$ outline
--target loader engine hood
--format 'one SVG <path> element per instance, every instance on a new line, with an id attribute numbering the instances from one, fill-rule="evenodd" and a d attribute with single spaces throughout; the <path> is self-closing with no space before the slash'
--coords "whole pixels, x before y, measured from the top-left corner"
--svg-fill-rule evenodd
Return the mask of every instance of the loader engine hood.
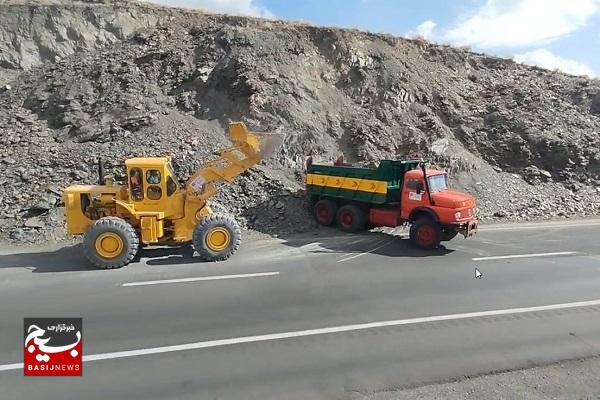
<path id="1" fill-rule="evenodd" d="M 456 191 L 449 190 L 446 190 L 435 193 L 431 196 L 436 206 L 447 208 L 457 209 L 466 208 L 475 208 L 475 197 L 467 194 Z"/>

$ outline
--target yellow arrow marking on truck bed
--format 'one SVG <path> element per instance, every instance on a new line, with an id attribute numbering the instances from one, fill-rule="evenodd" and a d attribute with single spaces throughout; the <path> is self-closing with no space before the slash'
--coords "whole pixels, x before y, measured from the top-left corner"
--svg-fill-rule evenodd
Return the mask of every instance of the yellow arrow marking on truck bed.
<path id="1" fill-rule="evenodd" d="M 352 190 L 357 190 L 374 193 L 380 193 L 384 194 L 387 193 L 387 182 L 367 179 L 351 179 L 347 178 L 345 179 L 335 176 L 311 174 L 307 174 L 306 179 L 306 183 L 309 185 L 337 188 Z"/>

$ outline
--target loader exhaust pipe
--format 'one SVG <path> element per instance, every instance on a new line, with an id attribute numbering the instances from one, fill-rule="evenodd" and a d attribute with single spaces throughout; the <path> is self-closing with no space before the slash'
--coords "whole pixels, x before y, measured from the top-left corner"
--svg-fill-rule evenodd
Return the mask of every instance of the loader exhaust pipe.
<path id="1" fill-rule="evenodd" d="M 104 185 L 104 167 L 103 163 L 102 158 L 98 158 L 97 163 L 98 161 L 98 185 Z"/>

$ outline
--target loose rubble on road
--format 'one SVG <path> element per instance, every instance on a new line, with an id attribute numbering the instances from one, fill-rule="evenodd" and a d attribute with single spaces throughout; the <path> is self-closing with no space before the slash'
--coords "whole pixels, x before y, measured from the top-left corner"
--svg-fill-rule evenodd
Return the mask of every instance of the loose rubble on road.
<path id="1" fill-rule="evenodd" d="M 17 52 L 9 42 L 1 59 L 0 112 L 0 240 L 39 242 L 64 238 L 60 191 L 69 184 L 96 182 L 96 160 L 101 157 L 117 180 L 123 178 L 122 162 L 128 157 L 144 155 L 171 155 L 182 181 L 227 141 L 226 124 L 231 120 L 242 120 L 253 130 L 284 133 L 284 146 L 269 160 L 222 189 L 214 204 L 240 216 L 247 227 L 276 236 L 315 229 L 301 194 L 304 155 L 311 154 L 318 160 L 331 161 L 343 153 L 347 161 L 368 163 L 385 158 L 423 157 L 450 171 L 454 186 L 478 197 L 479 215 L 484 220 L 526 220 L 600 214 L 600 81 L 540 69 L 455 48 L 389 36 L 287 22 L 207 14 L 122 2 L 84 2 L 65 5 L 32 5 L 26 2 L 8 2 L 7 11 L 0 15 L 2 38 L 16 22 L 36 18 L 47 30 L 43 36 L 23 29 L 18 32 L 30 53 Z"/>

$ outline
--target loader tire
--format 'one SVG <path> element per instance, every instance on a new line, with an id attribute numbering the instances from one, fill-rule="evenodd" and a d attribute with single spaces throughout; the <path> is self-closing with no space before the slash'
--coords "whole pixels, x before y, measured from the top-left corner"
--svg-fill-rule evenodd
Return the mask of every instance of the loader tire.
<path id="1" fill-rule="evenodd" d="M 354 205 L 344 205 L 339 209 L 337 213 L 337 218 L 338 226 L 342 231 L 353 233 L 361 231 L 365 229 L 367 220 L 365 212 L 360 208 Z"/>
<path id="2" fill-rule="evenodd" d="M 420 248 L 429 250 L 437 248 L 440 244 L 441 240 L 441 230 L 439 224 L 429 218 L 421 218 L 412 223 L 410 230 L 410 239 L 413 244 Z"/>
<path id="3" fill-rule="evenodd" d="M 321 200 L 317 201 L 313 208 L 314 215 L 316 220 L 319 224 L 324 226 L 328 226 L 332 225 L 335 221 L 338 208 L 336 203 L 334 201 L 326 199 Z"/>
<path id="4" fill-rule="evenodd" d="M 203 260 L 211 262 L 216 261 L 224 261 L 231 257 L 239 248 L 241 241 L 241 230 L 236 220 L 229 216 L 218 214 L 211 214 L 200 221 L 195 230 L 193 236 L 193 243 L 195 249 Z"/>
<path id="5" fill-rule="evenodd" d="M 98 220 L 92 225 L 88 229 L 85 234 L 83 243 L 85 256 L 94 266 L 104 269 L 109 269 L 120 268 L 130 263 L 139 251 L 140 245 L 140 241 L 138 235 L 133 226 L 123 219 L 118 217 L 105 217 Z"/>

